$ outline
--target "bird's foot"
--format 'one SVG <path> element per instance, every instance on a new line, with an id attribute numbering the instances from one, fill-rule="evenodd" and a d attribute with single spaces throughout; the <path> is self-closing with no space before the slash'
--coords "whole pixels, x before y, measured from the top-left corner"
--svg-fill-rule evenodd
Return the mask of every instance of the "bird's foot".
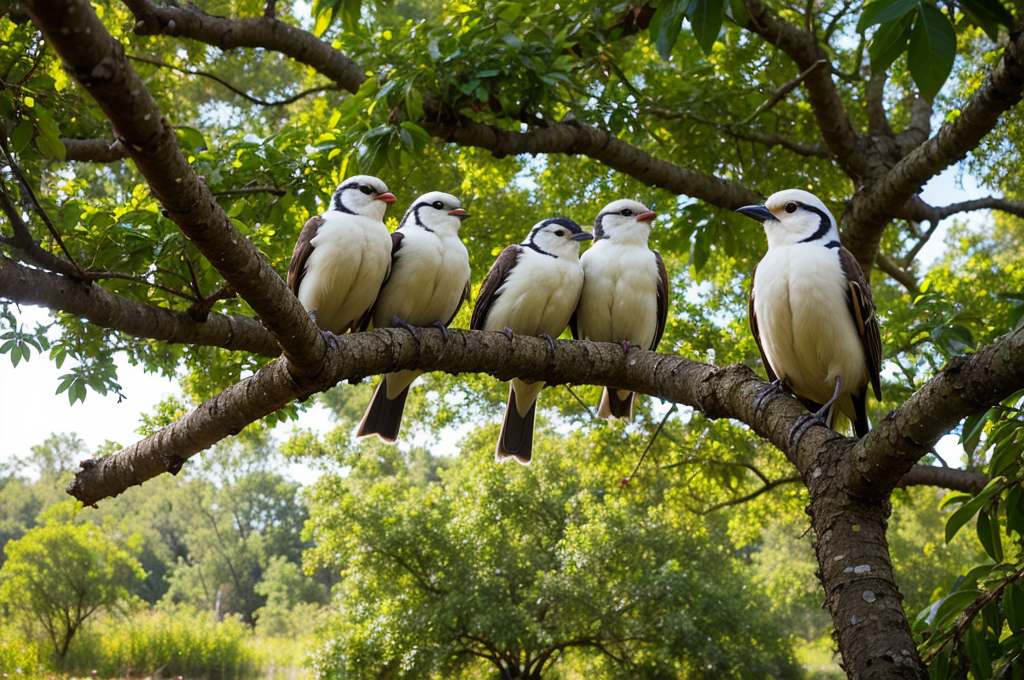
<path id="1" fill-rule="evenodd" d="M 785 384 L 783 378 L 778 378 L 770 382 L 768 386 L 762 389 L 757 396 L 754 403 L 755 411 L 760 411 L 766 401 L 776 396 L 785 392 L 784 386 Z"/>
<path id="2" fill-rule="evenodd" d="M 502 330 L 502 331 L 510 340 L 514 340 L 515 336 L 514 332 L 507 326 L 504 326 Z"/>
<path id="3" fill-rule="evenodd" d="M 341 339 L 339 336 L 332 332 L 327 330 L 321 330 L 321 333 L 330 348 L 336 349 L 340 346 Z"/>
<path id="4" fill-rule="evenodd" d="M 555 349 L 555 343 L 553 338 L 549 334 L 543 333 L 538 336 L 546 341 L 548 345 L 550 352 L 554 353 Z"/>
<path id="5" fill-rule="evenodd" d="M 621 340 L 620 343 L 623 349 L 624 356 L 628 355 L 629 347 L 630 349 L 631 343 L 627 340 Z"/>
<path id="6" fill-rule="evenodd" d="M 825 412 L 819 411 L 815 413 L 805 414 L 799 417 L 790 433 L 788 440 L 790 451 L 795 450 L 805 432 L 811 427 L 815 425 L 827 426 L 827 408 Z"/>
<path id="7" fill-rule="evenodd" d="M 393 316 L 392 323 L 393 326 L 405 329 L 411 333 L 418 344 L 420 340 L 420 334 L 417 328 L 405 322 L 397 314 Z"/>
<path id="8" fill-rule="evenodd" d="M 447 343 L 449 340 L 449 335 L 448 330 L 445 324 L 441 321 L 437 321 L 430 325 L 438 327 L 441 331 L 443 335 L 444 341 Z"/>

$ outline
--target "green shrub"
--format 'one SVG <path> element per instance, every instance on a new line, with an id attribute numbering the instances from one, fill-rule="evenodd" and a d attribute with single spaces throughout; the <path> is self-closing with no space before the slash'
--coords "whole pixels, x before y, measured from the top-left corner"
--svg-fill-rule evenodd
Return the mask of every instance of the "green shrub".
<path id="1" fill-rule="evenodd" d="M 147 611 L 128 619 L 106 618 L 81 634 L 69 653 L 63 668 L 68 672 L 82 676 L 96 670 L 100 677 L 136 677 L 159 674 L 165 677 L 181 676 L 194 680 L 235 680 L 254 677 L 260 674 L 259 660 L 248 644 L 249 630 L 238 620 L 232 617 L 217 623 L 210 614 L 186 610 L 178 610 L 173 612 Z"/>
<path id="2" fill-rule="evenodd" d="M 41 663 L 41 656 L 37 645 L 28 638 L 24 634 L 17 626 L 6 624 L 0 620 L 0 674 L 5 674 L 14 679 L 26 677 L 33 677 L 41 674 L 46 670 Z"/>

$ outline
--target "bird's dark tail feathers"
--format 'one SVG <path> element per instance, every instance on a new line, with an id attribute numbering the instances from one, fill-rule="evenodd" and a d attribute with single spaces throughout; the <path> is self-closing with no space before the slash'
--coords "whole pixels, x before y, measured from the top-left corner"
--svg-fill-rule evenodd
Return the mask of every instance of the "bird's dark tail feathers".
<path id="1" fill-rule="evenodd" d="M 399 433 L 406 401 L 409 391 L 409 385 L 391 400 L 387 395 L 386 377 L 382 377 L 377 386 L 357 431 L 359 437 L 376 434 L 383 440 L 390 443 L 395 442 Z"/>
<path id="2" fill-rule="evenodd" d="M 531 405 L 525 416 L 520 415 L 516 405 L 516 394 L 514 386 L 510 383 L 508 400 L 506 410 L 496 448 L 496 459 L 500 462 L 512 457 L 520 463 L 525 465 L 530 463 L 532 455 L 532 445 L 535 415 L 537 405 L 535 400 Z"/>
<path id="3" fill-rule="evenodd" d="M 866 411 L 866 401 L 867 391 L 866 388 L 858 394 L 852 394 L 851 397 L 853 404 L 856 418 L 852 421 L 855 433 L 858 438 L 865 436 L 869 432 L 870 427 Z"/>
<path id="4" fill-rule="evenodd" d="M 598 413 L 599 417 L 607 419 L 614 418 L 625 418 L 631 421 L 633 418 L 633 405 L 635 393 L 622 390 L 609 389 L 606 386 L 603 391 Z"/>

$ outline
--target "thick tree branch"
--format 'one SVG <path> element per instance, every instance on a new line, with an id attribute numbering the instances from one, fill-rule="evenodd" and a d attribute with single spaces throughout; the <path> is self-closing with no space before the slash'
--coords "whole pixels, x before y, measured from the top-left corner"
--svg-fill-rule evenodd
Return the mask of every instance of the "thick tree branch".
<path id="1" fill-rule="evenodd" d="M 511 131 L 496 126 L 476 122 L 464 117 L 456 117 L 450 120 L 424 123 L 422 127 L 437 137 L 460 145 L 486 149 L 499 158 L 511 155 L 530 154 L 560 154 L 588 156 L 649 185 L 663 188 L 674 193 L 695 197 L 722 208 L 733 209 L 764 200 L 759 194 L 736 182 L 723 180 L 708 174 L 693 171 L 655 157 L 641 149 L 624 142 L 608 132 L 578 121 L 549 122 L 525 132 Z"/>
<path id="2" fill-rule="evenodd" d="M 956 118 L 943 124 L 935 136 L 918 146 L 901 160 L 883 177 L 855 194 L 849 202 L 841 223 L 844 244 L 856 257 L 867 272 L 873 264 L 883 232 L 888 223 L 921 188 L 927 181 L 967 155 L 995 126 L 1004 112 L 1018 103 L 1024 91 L 1024 30 L 1013 33 L 999 61 L 981 86 L 973 93 Z M 918 116 L 923 117 L 923 109 Z"/>
<path id="3" fill-rule="evenodd" d="M 67 152 L 65 160 L 70 161 L 105 163 L 112 163 L 128 157 L 128 152 L 119 141 L 104 138 L 88 139 L 76 139 L 62 138 L 62 142 Z"/>
<path id="4" fill-rule="evenodd" d="M 193 5 L 182 7 L 154 4 L 146 0 L 125 0 L 125 4 L 136 17 L 135 32 L 139 35 L 161 35 L 185 37 L 228 50 L 240 47 L 258 47 L 279 52 L 310 66 L 349 92 L 356 92 L 366 77 L 362 68 L 355 62 L 309 32 L 292 26 L 275 18 L 268 17 L 233 19 L 209 15 Z"/>
<path id="5" fill-rule="evenodd" d="M 199 322 L 190 315 L 144 304 L 108 291 L 97 285 L 21 265 L 0 255 L 0 297 L 20 304 L 35 305 L 87 319 L 93 324 L 137 337 L 184 344 L 215 346 L 230 350 L 250 352 L 269 357 L 279 357 L 280 349 L 273 337 L 256 319 L 239 315 L 209 314 L 205 322 Z"/>
<path id="6" fill-rule="evenodd" d="M 934 219 L 930 214 L 928 219 L 941 220 L 956 214 L 979 210 L 998 210 L 1024 219 L 1024 204 L 990 196 L 988 197 L 960 202 L 941 207 L 934 208 Z"/>
<path id="7" fill-rule="evenodd" d="M 888 275 L 903 286 L 911 295 L 915 297 L 921 294 L 920 288 L 915 276 L 886 255 L 879 253 L 876 258 L 876 263 L 879 269 Z"/>
<path id="8" fill-rule="evenodd" d="M 193 170 L 178 147 L 172 128 L 126 57 L 122 46 L 110 36 L 87 1 L 81 0 L 28 0 L 25 4 L 37 26 L 61 58 L 64 66 L 95 99 L 112 123 L 116 137 L 122 142 L 169 216 L 230 284 L 252 307 L 275 336 L 298 375 L 316 375 L 323 363 L 326 343 L 301 305 L 251 242 L 240 233 Z"/>
<path id="9" fill-rule="evenodd" d="M 990 480 L 988 475 L 958 468 L 944 467 L 916 464 L 899 480 L 897 487 L 922 486 L 931 486 L 969 493 L 976 493 L 983 489 Z"/>
<path id="10" fill-rule="evenodd" d="M 956 358 L 898 408 L 886 416 L 851 452 L 846 464 L 844 484 L 853 495 L 866 499 L 884 499 L 917 461 L 930 452 L 935 443 L 966 416 L 983 411 L 1024 386 L 1024 327 L 971 355 Z"/>

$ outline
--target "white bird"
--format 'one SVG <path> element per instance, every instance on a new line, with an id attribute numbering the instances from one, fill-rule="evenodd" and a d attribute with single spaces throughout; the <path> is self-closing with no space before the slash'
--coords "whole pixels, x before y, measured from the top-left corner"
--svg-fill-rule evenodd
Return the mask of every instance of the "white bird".
<path id="1" fill-rule="evenodd" d="M 503 331 L 512 338 L 514 333 L 543 337 L 554 347 L 553 339 L 563 332 L 579 300 L 584 280 L 584 274 L 579 259 L 579 243 L 593 237 L 572 220 L 563 216 L 544 220 L 535 225 L 525 241 L 505 248 L 492 266 L 483 283 L 473 313 L 470 326 L 472 330 Z M 529 383 L 514 378 L 510 383 L 508 402 L 495 453 L 499 461 L 513 456 L 519 463 L 528 464 L 532 456 L 532 441 L 537 398 L 544 385 L 541 381 Z"/>
<path id="2" fill-rule="evenodd" d="M 866 410 L 867 387 L 870 383 L 876 398 L 880 400 L 881 339 L 870 284 L 852 253 L 841 246 L 834 217 L 819 199 L 808 192 L 792 189 L 772 194 L 763 206 L 747 206 L 737 211 L 763 223 L 769 249 L 754 271 L 749 306 L 749 321 L 768 375 L 777 390 L 786 385 L 811 410 L 817 410 L 796 432 L 816 421 L 823 421 L 831 428 L 837 408 L 851 420 L 858 437 L 870 431 Z"/>
<path id="3" fill-rule="evenodd" d="M 660 254 L 647 246 L 651 225 L 657 214 L 637 201 L 622 199 L 608 204 L 596 217 L 594 227 L 594 244 L 581 258 L 585 279 L 579 306 L 571 324 L 574 338 L 603 342 L 620 342 L 626 352 L 630 344 L 651 350 L 656 348 L 662 336 L 667 318 L 669 293 L 667 273 Z M 608 389 L 603 390 L 598 415 L 603 418 L 632 418 L 634 393 L 627 390 Z"/>
<path id="4" fill-rule="evenodd" d="M 392 241 L 383 219 L 388 205 L 396 200 L 382 180 L 369 176 L 354 176 L 343 181 L 334 192 L 329 208 L 321 215 L 310 218 L 301 231 L 294 249 L 287 277 L 289 287 L 322 330 L 330 334 L 340 334 L 352 329 L 365 330 L 369 321 L 370 310 L 390 269 Z"/>
<path id="5" fill-rule="evenodd" d="M 401 326 L 408 329 L 418 338 L 416 327 L 439 325 L 447 340 L 446 326 L 452 322 L 463 302 L 469 299 L 471 288 L 469 254 L 458 234 L 463 220 L 469 217 L 458 198 L 447 193 L 431 192 L 419 197 L 408 209 L 398 229 L 391 234 L 392 248 L 391 272 L 372 309 L 373 327 Z M 394 442 L 397 438 L 410 385 L 422 371 L 401 371 L 384 375 L 378 385 L 357 431 L 357 436 L 376 434 L 384 441 Z"/>

